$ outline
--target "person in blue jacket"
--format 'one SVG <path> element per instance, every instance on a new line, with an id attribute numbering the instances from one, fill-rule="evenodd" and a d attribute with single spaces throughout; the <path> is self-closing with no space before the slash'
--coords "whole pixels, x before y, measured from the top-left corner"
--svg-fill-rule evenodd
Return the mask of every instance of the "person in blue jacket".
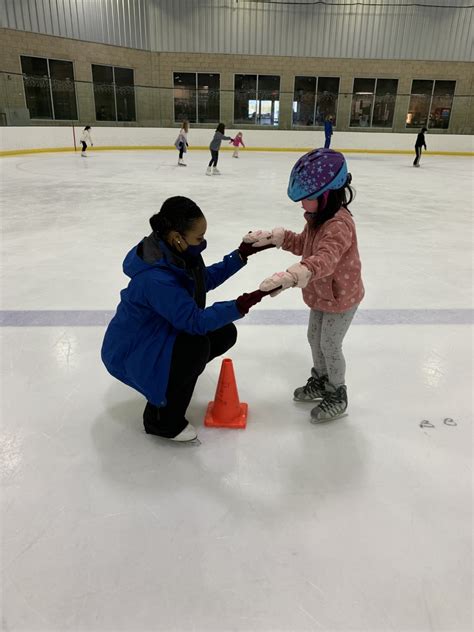
<path id="1" fill-rule="evenodd" d="M 144 395 L 147 401 L 143 416 L 144 426 L 147 433 L 176 441 L 191 441 L 197 438 L 196 430 L 187 420 L 185 415 L 198 378 L 209 361 L 225 352 L 236 343 L 237 331 L 233 322 L 242 317 L 267 294 L 259 290 L 239 296 L 236 300 L 217 302 L 206 308 L 206 293 L 220 285 L 244 266 L 248 256 L 268 247 L 257 249 L 243 242 L 219 263 L 205 267 L 201 254 L 206 247 L 205 233 L 208 225 L 201 209 L 189 198 L 178 196 L 166 199 L 158 213 L 150 218 L 152 232 L 128 253 L 123 264 L 124 273 L 131 278 L 128 287 L 121 291 L 121 300 L 105 334 L 101 353 L 103 362 L 111 375 Z"/>
<path id="2" fill-rule="evenodd" d="M 333 117 L 329 115 L 330 116 L 327 116 L 324 124 L 325 140 L 324 148 L 328 149 L 330 146 L 331 142 L 331 138 L 333 134 Z"/>

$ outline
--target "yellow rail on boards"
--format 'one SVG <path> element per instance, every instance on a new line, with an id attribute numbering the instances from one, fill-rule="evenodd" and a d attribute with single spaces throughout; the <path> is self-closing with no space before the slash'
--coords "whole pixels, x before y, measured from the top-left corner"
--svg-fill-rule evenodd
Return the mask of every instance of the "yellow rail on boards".
<path id="1" fill-rule="evenodd" d="M 76 149 L 68 147 L 60 147 L 58 148 L 34 148 L 0 151 L 0 157 L 16 156 L 30 154 L 57 152 L 80 152 L 80 148 Z M 176 151 L 175 147 L 157 145 L 147 146 L 112 146 L 89 147 L 88 152 L 100 151 L 157 150 L 163 150 Z M 414 150 L 380 149 L 333 148 L 344 153 L 377 154 L 391 154 L 412 155 Z M 275 152 L 292 152 L 305 153 L 315 148 L 313 147 L 247 147 L 242 151 Z M 426 155 L 455 156 L 474 156 L 474 152 L 460 151 L 428 151 Z M 208 146 L 195 146 L 189 151 L 196 150 L 208 150 Z M 233 151 L 233 148 L 224 147 L 220 151 Z"/>

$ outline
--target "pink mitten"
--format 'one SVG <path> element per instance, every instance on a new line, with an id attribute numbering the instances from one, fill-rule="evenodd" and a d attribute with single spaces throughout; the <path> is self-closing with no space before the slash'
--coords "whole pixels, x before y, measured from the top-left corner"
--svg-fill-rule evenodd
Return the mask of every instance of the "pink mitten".
<path id="1" fill-rule="evenodd" d="M 312 275 L 309 269 L 299 263 L 292 265 L 287 271 L 273 274 L 272 276 L 266 279 L 260 284 L 259 289 L 263 291 L 271 292 L 271 296 L 277 296 L 282 291 L 292 287 L 297 287 L 304 288 L 308 283 Z"/>
<path id="2" fill-rule="evenodd" d="M 305 266 L 300 263 L 296 263 L 288 268 L 287 271 L 289 273 L 293 276 L 295 287 L 304 288 L 306 287 L 310 280 L 312 275 L 311 271 Z"/>
<path id="3" fill-rule="evenodd" d="M 282 272 L 276 273 L 267 278 L 260 284 L 259 289 L 262 291 L 269 292 L 272 297 L 276 296 L 284 290 L 294 286 L 294 280 L 292 275 L 289 272 L 286 271 Z"/>
<path id="4" fill-rule="evenodd" d="M 277 227 L 270 231 L 259 230 L 250 232 L 242 238 L 244 242 L 253 244 L 255 248 L 257 248 L 271 244 L 279 248 L 282 246 L 285 234 L 285 229 L 281 227 Z"/>

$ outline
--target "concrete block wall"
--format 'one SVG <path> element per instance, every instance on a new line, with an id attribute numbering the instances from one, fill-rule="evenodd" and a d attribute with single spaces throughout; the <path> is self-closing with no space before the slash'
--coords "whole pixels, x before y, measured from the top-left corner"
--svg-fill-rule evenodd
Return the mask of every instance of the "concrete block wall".
<path id="1" fill-rule="evenodd" d="M 399 82 L 393 128 L 386 132 L 414 133 L 404 127 L 409 99 L 406 95 L 410 92 L 412 79 L 456 80 L 456 94 L 448 130 L 433 130 L 434 134 L 456 133 L 473 134 L 474 113 L 472 93 L 474 86 L 473 64 L 465 62 L 376 60 L 370 59 L 335 59 L 190 53 L 158 53 L 87 42 L 7 29 L 0 29 L 3 53 L 0 57 L 0 108 L 26 108 L 22 77 L 12 73 L 21 73 L 20 54 L 74 61 L 76 92 L 80 124 L 96 124 L 92 80 L 91 64 L 104 64 L 134 68 L 137 121 L 128 125 L 174 127 L 173 106 L 173 71 L 215 72 L 220 74 L 221 97 L 220 119 L 228 125 L 233 123 L 233 100 L 234 74 L 271 74 L 280 76 L 280 129 L 292 129 L 291 120 L 294 80 L 295 75 L 335 76 L 340 78 L 340 95 L 338 100 L 337 127 L 339 131 L 350 131 L 349 124 L 353 78 L 358 77 L 398 78 Z M 32 124 L 63 125 L 61 121 L 32 121 Z M 364 128 L 359 133 L 378 133 L 381 131 Z M 255 125 L 242 127 L 252 129 Z"/>

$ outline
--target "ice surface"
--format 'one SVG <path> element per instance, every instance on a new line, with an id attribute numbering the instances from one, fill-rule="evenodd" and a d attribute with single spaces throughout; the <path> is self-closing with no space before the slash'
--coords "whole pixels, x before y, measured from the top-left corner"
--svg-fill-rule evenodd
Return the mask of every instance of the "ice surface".
<path id="1" fill-rule="evenodd" d="M 307 379 L 311 362 L 304 324 L 307 312 L 298 289 L 261 303 L 239 327 L 239 339 L 232 353 L 241 399 L 249 403 L 249 424 L 244 432 L 204 428 L 204 411 L 215 390 L 220 362 L 211 363 L 198 383 L 188 416 L 198 428 L 202 446 L 190 450 L 144 435 L 141 424 L 142 398 L 106 374 L 98 356 L 104 329 L 89 313 L 114 310 L 126 281 L 120 269 L 124 254 L 149 231 L 148 218 L 169 195 L 189 195 L 201 206 L 208 220 L 206 261 L 213 262 L 236 247 L 247 230 L 282 225 L 298 231 L 303 225 L 302 210 L 286 198 L 287 177 L 298 154 L 242 152 L 238 161 L 223 151 L 220 160 L 221 177 L 205 177 L 208 153 L 189 151 L 186 168 L 178 168 L 175 152 L 92 152 L 86 160 L 74 154 L 45 154 L 2 159 L 2 310 L 10 312 L 10 324 L 24 325 L 35 310 L 48 310 L 41 327 L 2 327 L 2 541 L 3 624 L 6 630 L 91 631 L 113 630 L 214 631 L 462 631 L 471 630 L 472 534 L 472 359 L 471 336 L 472 160 L 460 157 L 423 156 L 421 169 L 412 169 L 410 155 L 347 155 L 357 196 L 351 207 L 357 224 L 366 292 L 359 323 L 351 328 L 345 342 L 350 409 L 347 418 L 319 427 L 309 424 L 309 407 L 291 401 L 292 390 Z M 228 299 L 256 288 L 262 278 L 297 261 L 291 254 L 271 250 L 251 258 L 246 268 L 209 296 L 209 301 Z M 443 424 L 445 418 L 455 419 L 457 426 Z M 426 419 L 434 428 L 419 426 Z"/>

